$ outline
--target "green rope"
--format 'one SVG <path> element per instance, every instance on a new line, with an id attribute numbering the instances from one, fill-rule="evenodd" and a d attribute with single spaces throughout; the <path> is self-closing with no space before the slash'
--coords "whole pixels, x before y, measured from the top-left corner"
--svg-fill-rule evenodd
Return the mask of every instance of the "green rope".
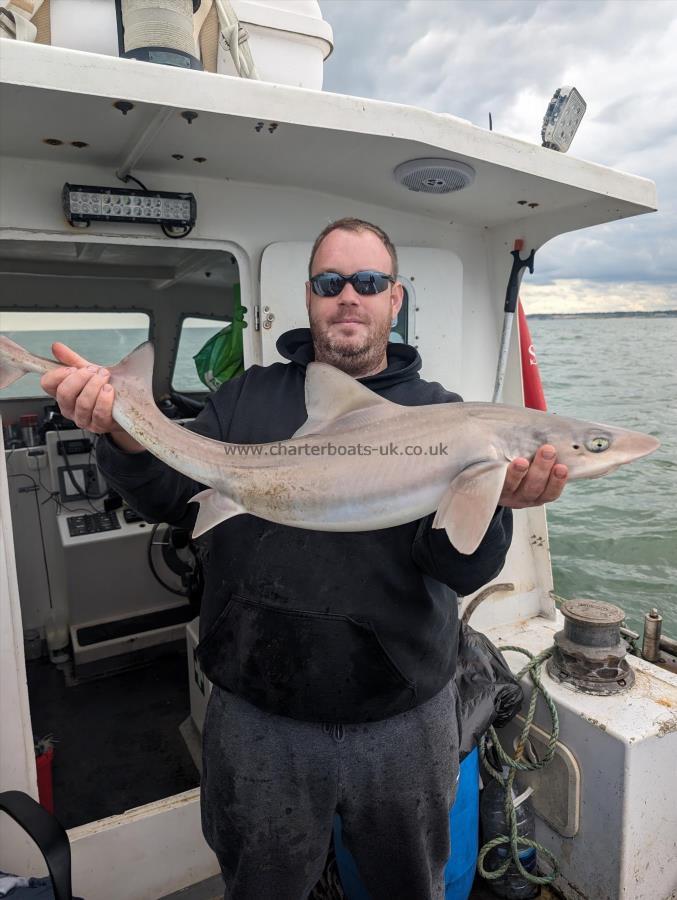
<path id="1" fill-rule="evenodd" d="M 524 654 L 530 660 L 515 677 L 519 680 L 528 673 L 534 685 L 525 722 L 520 735 L 514 757 L 509 756 L 502 747 L 493 726 L 488 730 L 500 764 L 510 769 L 507 779 L 493 767 L 487 758 L 486 735 L 482 736 L 479 746 L 480 757 L 484 766 L 505 790 L 505 818 L 509 825 L 510 835 L 500 835 L 483 845 L 479 853 L 477 862 L 479 874 L 486 880 L 496 880 L 506 873 L 512 863 L 522 876 L 530 882 L 541 885 L 552 884 L 559 872 L 559 864 L 552 852 L 537 842 L 518 835 L 516 812 L 513 800 L 513 784 L 518 771 L 532 771 L 545 767 L 553 758 L 559 733 L 559 717 L 554 703 L 540 680 L 541 666 L 552 653 L 551 647 L 534 657 L 529 651 L 515 646 L 500 647 L 501 652 L 512 651 Z M 541 760 L 527 762 L 522 758 L 534 716 L 539 692 L 547 705 L 552 721 L 552 730 L 545 754 Z M 532 848 L 549 858 L 553 870 L 549 875 L 539 876 L 528 872 L 521 863 L 519 853 L 520 849 Z M 487 870 L 484 865 L 485 858 L 492 849 L 503 844 L 510 844 L 511 854 L 497 869 Z"/>

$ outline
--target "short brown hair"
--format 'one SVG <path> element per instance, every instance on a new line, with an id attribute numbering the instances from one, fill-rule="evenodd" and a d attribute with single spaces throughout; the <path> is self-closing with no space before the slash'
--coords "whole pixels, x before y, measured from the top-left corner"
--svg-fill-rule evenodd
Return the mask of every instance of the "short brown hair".
<path id="1" fill-rule="evenodd" d="M 331 223 L 325 227 L 315 240 L 311 252 L 308 270 L 309 277 L 312 277 L 312 266 L 314 258 L 321 243 L 332 232 L 339 229 L 357 233 L 365 231 L 369 231 L 376 235 L 381 241 L 390 255 L 392 263 L 392 276 L 396 279 L 398 275 L 398 261 L 396 249 L 389 237 L 379 226 L 357 218 L 345 217 Z"/>

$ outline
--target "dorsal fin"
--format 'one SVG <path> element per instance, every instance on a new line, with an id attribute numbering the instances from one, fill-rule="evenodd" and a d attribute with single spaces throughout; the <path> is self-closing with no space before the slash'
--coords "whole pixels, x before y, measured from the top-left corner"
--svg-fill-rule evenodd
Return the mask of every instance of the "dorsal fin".
<path id="1" fill-rule="evenodd" d="M 125 378 L 134 378 L 142 382 L 148 389 L 152 389 L 152 380 L 154 360 L 154 349 L 151 342 L 144 342 L 133 350 L 117 364 L 109 369 L 112 376 L 125 376 Z"/>
<path id="2" fill-rule="evenodd" d="M 321 432 L 338 418 L 352 412 L 376 408 L 386 409 L 391 407 L 396 411 L 398 406 L 382 398 L 351 376 L 332 366 L 325 363 L 314 362 L 308 364 L 306 371 L 305 390 L 305 401 L 308 418 L 304 424 L 292 437 L 300 437 Z"/>

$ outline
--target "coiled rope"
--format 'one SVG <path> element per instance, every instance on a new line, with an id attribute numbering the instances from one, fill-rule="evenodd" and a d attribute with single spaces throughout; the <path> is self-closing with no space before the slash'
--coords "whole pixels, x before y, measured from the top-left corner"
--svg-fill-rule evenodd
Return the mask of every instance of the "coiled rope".
<path id="1" fill-rule="evenodd" d="M 487 880 L 495 880 L 504 875 L 513 863 L 522 876 L 531 883 L 546 885 L 552 883 L 559 873 L 559 862 L 552 852 L 537 842 L 518 834 L 516 810 L 513 799 L 513 784 L 518 771 L 531 771 L 544 768 L 553 758 L 559 734 L 559 718 L 554 702 L 542 684 L 540 676 L 543 663 L 552 655 L 553 647 L 548 648 L 535 656 L 525 649 L 514 646 L 499 647 L 502 652 L 511 651 L 520 653 L 528 657 L 529 661 L 515 677 L 519 680 L 528 673 L 534 686 L 532 691 L 527 715 L 516 748 L 515 756 L 511 757 L 502 747 L 494 727 L 490 727 L 488 734 L 501 765 L 511 769 L 506 779 L 487 759 L 487 734 L 482 736 L 479 747 L 480 758 L 485 768 L 503 787 L 505 794 L 504 816 L 509 825 L 510 835 L 500 835 L 484 844 L 479 853 L 477 864 L 480 875 Z M 539 692 L 548 707 L 552 722 L 552 728 L 546 751 L 541 760 L 528 761 L 523 758 L 534 716 Z M 540 876 L 528 872 L 521 863 L 519 852 L 527 848 L 532 848 L 549 858 L 552 868 L 551 874 Z M 487 870 L 483 864 L 487 855 L 492 849 L 505 844 L 510 844 L 511 854 L 497 869 Z"/>
<path id="2" fill-rule="evenodd" d="M 125 47 L 126 51 L 148 46 L 169 47 L 194 56 L 196 51 L 193 33 L 193 9 L 192 0 L 123 0 L 122 7 Z"/>

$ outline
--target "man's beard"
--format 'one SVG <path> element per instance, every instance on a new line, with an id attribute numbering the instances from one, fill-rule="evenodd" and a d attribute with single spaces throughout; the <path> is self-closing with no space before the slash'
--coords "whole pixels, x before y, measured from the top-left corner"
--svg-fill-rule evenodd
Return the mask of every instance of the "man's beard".
<path id="1" fill-rule="evenodd" d="M 311 313 L 309 317 L 311 331 L 315 352 L 315 359 L 330 364 L 355 377 L 360 377 L 379 369 L 384 359 L 391 328 L 390 319 L 372 324 L 363 339 L 357 344 L 346 338 L 330 338 L 326 329 L 321 329 L 316 323 Z"/>

